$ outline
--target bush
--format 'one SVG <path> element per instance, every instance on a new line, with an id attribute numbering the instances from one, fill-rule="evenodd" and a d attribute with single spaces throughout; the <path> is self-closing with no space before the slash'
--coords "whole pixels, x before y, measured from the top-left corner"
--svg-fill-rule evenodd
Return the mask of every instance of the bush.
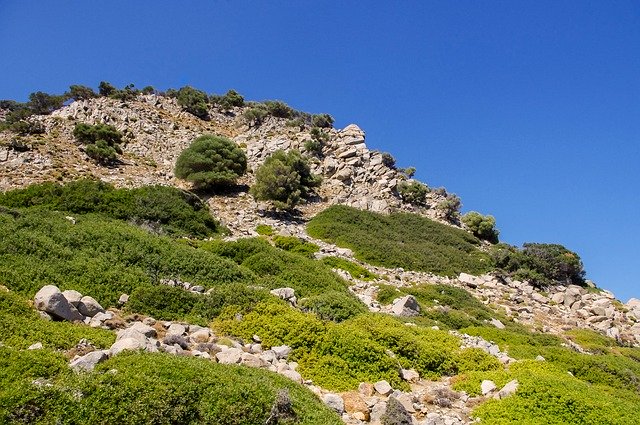
<path id="1" fill-rule="evenodd" d="M 268 225 L 261 224 L 257 226 L 256 227 L 256 233 L 263 236 L 272 236 L 274 233 L 274 228 Z"/>
<path id="2" fill-rule="evenodd" d="M 459 214 L 460 209 L 462 205 L 460 199 L 457 195 L 453 194 L 448 194 L 444 200 L 437 205 L 438 211 L 439 209 L 446 220 L 453 222 L 457 221 Z"/>
<path id="3" fill-rule="evenodd" d="M 205 120 L 209 118 L 208 111 L 208 97 L 206 93 L 189 86 L 185 86 L 178 90 L 177 95 L 177 102 L 185 111 L 191 113 L 197 117 Z"/>
<path id="4" fill-rule="evenodd" d="M 175 173 L 176 177 L 191 181 L 196 188 L 203 189 L 229 185 L 233 184 L 236 180 L 246 172 L 247 166 L 247 158 L 243 150 L 232 141 L 226 138 L 209 135 L 204 135 L 195 139 L 188 148 L 183 151 L 176 162 Z"/>
<path id="5" fill-rule="evenodd" d="M 12 208 L 25 208 L 34 206 L 76 214 L 98 213 L 114 218 L 153 228 L 158 232 L 176 236 L 189 236 L 196 237 L 216 235 L 220 230 L 205 204 L 194 195 L 171 187 L 159 186 L 150 186 L 133 189 L 116 189 L 107 183 L 84 179 L 62 185 L 54 183 L 45 183 L 32 185 L 25 189 L 18 189 L 0 194 L 0 204 Z"/>
<path id="6" fill-rule="evenodd" d="M 120 146 L 122 142 L 122 134 L 118 131 L 113 126 L 102 124 L 91 125 L 83 123 L 77 123 L 73 132 L 76 141 L 85 145 L 85 153 L 90 157 L 101 163 L 110 163 L 114 161 L 119 153 L 123 153 Z"/>
<path id="7" fill-rule="evenodd" d="M 243 117 L 249 126 L 260 126 L 268 114 L 268 112 L 264 106 L 265 105 L 256 105 L 243 113 Z"/>
<path id="8" fill-rule="evenodd" d="M 263 102 L 266 107 L 268 113 L 273 116 L 279 118 L 291 118 L 294 114 L 294 110 L 285 103 L 281 101 L 276 100 L 272 101 L 267 101 Z"/>
<path id="9" fill-rule="evenodd" d="M 97 95 L 92 88 L 86 86 L 80 85 L 71 85 L 68 92 L 66 96 L 76 101 L 80 100 L 84 100 L 91 99 L 97 97 Z"/>
<path id="10" fill-rule="evenodd" d="M 307 230 L 310 236 L 351 249 L 359 260 L 375 265 L 387 267 L 401 267 L 408 270 L 424 271 L 456 277 L 460 272 L 479 274 L 490 270 L 491 266 L 489 256 L 478 249 L 479 241 L 468 232 L 445 225 L 415 214 L 399 213 L 384 215 L 344 206 L 332 206 L 318 214 L 308 223 Z"/>
<path id="11" fill-rule="evenodd" d="M 322 262 L 332 268 L 336 269 L 340 269 L 345 271 L 349 273 L 352 277 L 360 280 L 369 281 L 373 280 L 378 278 L 378 276 L 370 272 L 365 268 L 353 262 L 338 257 L 330 256 L 322 258 Z"/>
<path id="12" fill-rule="evenodd" d="M 426 201 L 426 196 L 430 189 L 424 184 L 416 181 L 412 181 L 410 182 L 400 182 L 397 187 L 400 195 L 403 201 L 415 205 L 424 205 Z"/>
<path id="13" fill-rule="evenodd" d="M 494 217 L 490 215 L 484 216 L 474 211 L 472 211 L 462 216 L 462 221 L 476 237 L 490 242 L 494 244 L 498 243 L 498 238 L 499 232 L 495 227 L 496 222 Z"/>
<path id="14" fill-rule="evenodd" d="M 234 107 L 240 107 L 244 106 L 244 99 L 237 91 L 230 89 L 225 95 L 220 97 L 216 99 L 215 103 L 219 105 L 222 109 L 231 109 Z"/>
<path id="15" fill-rule="evenodd" d="M 354 317 L 367 311 L 366 307 L 356 298 L 353 295 L 342 292 L 330 291 L 322 294 L 309 297 L 301 300 L 300 305 L 302 308 L 315 314 L 320 318 L 324 320 L 330 320 L 336 322 L 340 322 Z"/>
<path id="16" fill-rule="evenodd" d="M 332 128 L 333 126 L 334 120 L 332 116 L 328 114 L 317 114 L 312 116 L 312 124 L 314 127 L 325 128 Z"/>
<path id="17" fill-rule="evenodd" d="M 113 95 L 118 91 L 116 87 L 105 81 L 101 81 L 99 84 L 99 94 L 102 96 L 109 97 Z"/>
<path id="18" fill-rule="evenodd" d="M 313 258 L 313 254 L 319 251 L 320 247 L 315 244 L 305 241 L 297 237 L 292 236 L 288 236 L 276 235 L 273 239 L 274 243 L 276 247 L 290 252 L 301 254 L 309 258 Z"/>
<path id="19" fill-rule="evenodd" d="M 320 185 L 320 177 L 312 174 L 308 163 L 297 150 L 288 151 L 278 150 L 268 157 L 265 161 L 256 171 L 256 181 L 250 192 L 257 200 L 272 202 L 276 209 L 291 210 L 304 198 L 309 194 L 310 190 Z"/>
<path id="20" fill-rule="evenodd" d="M 387 152 L 383 152 L 382 155 L 382 164 L 389 168 L 394 169 L 396 168 L 396 161 L 394 157 L 389 153 Z"/>
<path id="21" fill-rule="evenodd" d="M 40 115 L 45 115 L 49 114 L 55 110 L 61 108 L 64 102 L 64 96 L 55 95 L 51 95 L 43 92 L 38 91 L 29 95 L 29 99 L 28 106 L 32 112 L 32 113 Z"/>

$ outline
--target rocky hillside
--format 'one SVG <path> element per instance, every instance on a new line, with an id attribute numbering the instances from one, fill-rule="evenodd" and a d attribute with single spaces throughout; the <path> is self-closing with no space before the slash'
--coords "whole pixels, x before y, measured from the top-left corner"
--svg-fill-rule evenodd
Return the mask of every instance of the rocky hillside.
<path id="1" fill-rule="evenodd" d="M 0 382 L 9 389 L 0 390 L 1 421 L 12 423 L 52 423 L 74 408 L 73 424 L 106 417 L 125 423 L 322 423 L 377 424 L 548 423 L 636 423 L 640 398 L 640 300 L 623 303 L 590 282 L 540 284 L 533 274 L 510 274 L 496 256 L 496 246 L 477 238 L 441 205 L 452 199 L 444 189 L 430 190 L 417 206 L 403 200 L 397 187 L 411 177 L 365 144 L 365 133 L 353 123 L 343 129 L 323 128 L 321 149 L 310 151 L 308 142 L 318 136 L 311 125 L 268 115 L 259 122 L 246 118 L 253 105 L 225 107 L 209 103 L 206 121 L 184 110 L 173 97 L 142 93 L 126 101 L 105 97 L 75 101 L 48 114 L 26 118 L 38 130 L 21 134 L 11 129 L 0 132 L 0 260 L 0 365 Z M 249 171 L 232 189 L 190 195 L 191 185 L 172 174 L 179 154 L 202 133 L 228 137 L 246 152 Z M 276 150 L 301 150 L 323 182 L 295 214 L 275 213 L 249 194 L 258 167 Z M 77 123 L 112 125 L 125 136 L 119 160 L 107 166 L 96 163 L 72 134 Z M 113 390 L 122 394 L 117 413 L 103 402 Z M 154 363 L 176 370 L 175 376 L 164 376 Z M 147 405 L 127 405 L 141 393 Z M 179 376 L 203 376 L 191 383 Z M 238 399 L 237 411 L 224 401 Z M 94 177 L 110 185 L 80 180 Z M 333 230 L 324 217 L 336 217 Z M 170 397 L 163 385 L 181 396 Z M 226 385 L 214 383 L 216 373 Z M 153 400 L 168 397 L 164 406 Z M 205 207 L 224 228 L 212 221 Z M 65 186 L 40 185 L 55 181 Z"/>

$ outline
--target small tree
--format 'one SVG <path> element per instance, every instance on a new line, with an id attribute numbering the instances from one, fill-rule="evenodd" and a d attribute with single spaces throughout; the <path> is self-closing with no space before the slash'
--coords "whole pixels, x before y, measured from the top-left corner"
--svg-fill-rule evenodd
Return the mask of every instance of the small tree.
<path id="1" fill-rule="evenodd" d="M 240 107 L 244 106 L 244 100 L 243 96 L 236 91 L 231 88 L 224 96 L 220 96 L 215 99 L 215 103 L 217 103 L 221 108 L 226 109 L 231 109 L 234 107 Z"/>
<path id="2" fill-rule="evenodd" d="M 120 145 L 122 142 L 122 134 L 112 126 L 103 124 L 91 125 L 83 123 L 78 123 L 74 129 L 73 134 L 77 141 L 85 145 L 85 153 L 90 157 L 103 164 L 111 163 L 117 158 L 117 154 L 122 153 Z"/>
<path id="3" fill-rule="evenodd" d="M 109 83 L 105 81 L 101 81 L 99 85 L 99 94 L 102 96 L 108 97 L 113 95 L 114 94 L 118 91 L 116 87 Z"/>
<path id="4" fill-rule="evenodd" d="M 438 204 L 437 207 L 448 221 L 457 221 L 459 215 L 459 211 L 461 207 L 461 200 L 457 195 L 453 194 L 448 194 L 445 199 Z"/>
<path id="5" fill-rule="evenodd" d="M 184 110 L 202 119 L 208 119 L 208 97 L 206 93 L 190 86 L 186 86 L 177 91 L 177 102 Z"/>
<path id="6" fill-rule="evenodd" d="M 282 118 L 291 118 L 294 113 L 293 109 L 285 103 L 278 100 L 272 101 L 265 101 L 264 104 L 266 107 L 269 114 L 275 117 Z"/>
<path id="7" fill-rule="evenodd" d="M 97 95 L 92 88 L 86 86 L 80 85 L 71 85 L 67 94 L 67 97 L 77 101 L 80 100 L 84 100 L 93 98 L 97 97 Z"/>
<path id="8" fill-rule="evenodd" d="M 196 188 L 212 188 L 234 184 L 236 180 L 246 172 L 247 166 L 247 159 L 243 150 L 235 143 L 227 138 L 210 135 L 204 135 L 195 139 L 188 148 L 183 151 L 176 162 L 175 173 L 176 177 L 187 180 L 192 182 Z"/>
<path id="9" fill-rule="evenodd" d="M 396 161 L 394 157 L 389 153 L 387 152 L 383 152 L 382 155 L 382 164 L 389 168 L 394 169 L 396 168 Z"/>
<path id="10" fill-rule="evenodd" d="M 403 201 L 415 205 L 423 205 L 426 200 L 426 196 L 430 189 L 425 184 L 415 181 L 411 181 L 409 182 L 400 182 L 398 185 L 398 191 Z"/>
<path id="11" fill-rule="evenodd" d="M 312 188 L 319 186 L 321 179 L 311 173 L 308 163 L 297 150 L 286 151 L 278 150 L 265 160 L 256 173 L 256 183 L 251 189 L 251 193 L 257 200 L 271 201 L 276 208 L 282 210 L 291 210 L 305 197 L 309 194 Z"/>
<path id="12" fill-rule="evenodd" d="M 484 216 L 477 212 L 472 211 L 462 216 L 462 221 L 476 237 L 486 240 L 492 243 L 498 243 L 498 239 L 499 231 L 495 228 L 496 222 L 494 217 L 490 215 Z"/>
<path id="13" fill-rule="evenodd" d="M 327 128 L 332 128 L 334 122 L 334 118 L 331 115 L 327 114 L 317 114 L 312 116 L 312 124 L 314 127 Z"/>
<path id="14" fill-rule="evenodd" d="M 33 113 L 41 115 L 49 114 L 55 110 L 61 108 L 64 102 L 64 96 L 55 95 L 51 95 L 43 92 L 38 91 L 29 95 L 29 100 L 28 104 Z"/>

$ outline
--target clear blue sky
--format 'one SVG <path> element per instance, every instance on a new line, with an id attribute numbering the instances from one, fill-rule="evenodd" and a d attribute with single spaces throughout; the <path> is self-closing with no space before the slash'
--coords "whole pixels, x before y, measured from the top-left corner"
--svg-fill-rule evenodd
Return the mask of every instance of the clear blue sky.
<path id="1" fill-rule="evenodd" d="M 63 92 L 71 83 L 95 86 L 103 79 L 120 87 L 130 83 L 162 89 L 189 84 L 215 94 L 234 88 L 250 100 L 281 99 L 300 110 L 332 113 L 339 127 L 355 122 L 365 130 L 369 147 L 392 152 L 400 166 L 417 166 L 417 177 L 432 186 L 443 186 L 462 197 L 464 211 L 474 210 L 495 215 L 503 241 L 518 245 L 527 241 L 560 243 L 582 255 L 589 277 L 621 298 L 640 297 L 640 195 L 640 1 L 332 1 L 163 1 L 159 0 L 59 1 L 0 0 L 0 98 L 26 99 L 31 91 Z"/>

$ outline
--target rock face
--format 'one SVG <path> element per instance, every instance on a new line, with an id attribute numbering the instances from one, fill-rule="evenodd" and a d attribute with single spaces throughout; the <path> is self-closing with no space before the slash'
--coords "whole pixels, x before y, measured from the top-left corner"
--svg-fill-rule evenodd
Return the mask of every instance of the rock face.
<path id="1" fill-rule="evenodd" d="M 34 304 L 37 309 L 45 312 L 58 319 L 70 321 L 82 321 L 84 318 L 72 304 L 67 299 L 57 287 L 52 285 L 46 285 L 37 292 L 34 298 Z"/>

